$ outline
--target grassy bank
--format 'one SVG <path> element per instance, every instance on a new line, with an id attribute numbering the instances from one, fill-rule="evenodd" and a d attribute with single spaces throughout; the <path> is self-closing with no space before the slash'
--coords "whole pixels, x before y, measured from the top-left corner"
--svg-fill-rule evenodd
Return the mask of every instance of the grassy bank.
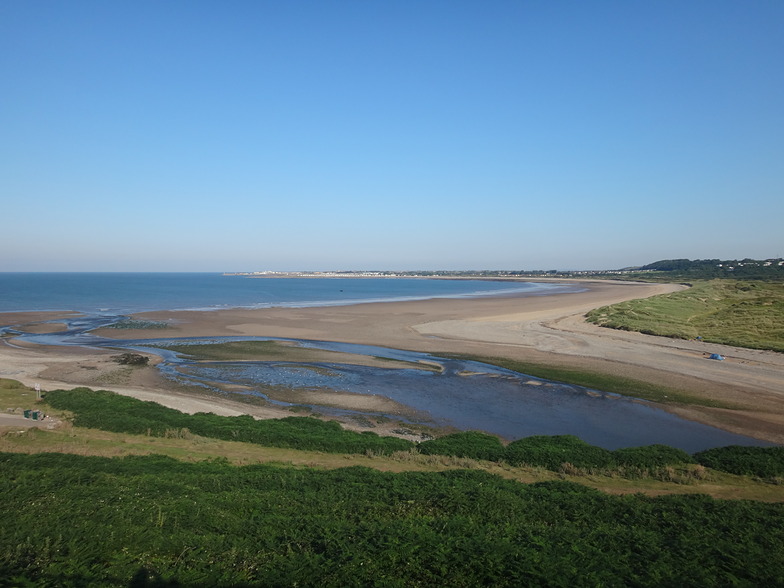
<path id="1" fill-rule="evenodd" d="M 587 320 L 600 326 L 649 334 L 684 339 L 695 339 L 701 336 L 704 341 L 743 347 L 784 352 L 784 283 L 729 280 L 712 280 L 694 283 L 690 289 L 679 292 L 626 302 L 600 308 L 588 313 Z"/>
<path id="2" fill-rule="evenodd" d="M 784 585 L 784 496 L 779 483 L 752 475 L 732 475 L 694 463 L 684 453 L 660 446 L 610 452 L 569 437 L 532 437 L 503 447 L 497 438 L 479 433 L 459 433 L 385 456 L 374 451 L 347 455 L 204 437 L 179 427 L 133 435 L 66 424 L 59 429 L 0 432 L 0 504 L 4 531 L 0 536 L 0 586 L 227 586 L 250 585 L 348 586 L 693 585 Z M 150 426 L 158 419 L 168 428 L 184 417 L 163 407 L 81 389 L 60 397 L 69 410 L 50 408 L 46 411 L 78 421 L 82 412 L 130 415 L 140 407 Z M 13 381 L 1 380 L 0 403 L 21 408 L 41 407 L 33 391 Z M 735 451 L 709 455 L 716 467 L 746 465 L 759 456 Z M 217 433 L 246 424 L 246 419 L 210 418 Z M 298 430 L 303 442 L 313 431 Z M 331 436 L 340 442 L 341 432 L 330 429 Z M 632 477 L 618 466 L 637 469 Z M 117 424 L 116 415 L 102 424 Z"/>
<path id="3" fill-rule="evenodd" d="M 591 445 L 573 436 L 533 436 L 518 440 L 504 446 L 496 436 L 478 432 L 461 432 L 418 444 L 398 437 L 381 436 L 369 431 L 359 433 L 343 429 L 337 422 L 305 417 L 257 420 L 248 415 L 228 417 L 202 413 L 186 414 L 153 402 L 147 402 L 105 391 L 77 388 L 70 390 L 57 390 L 46 393 L 45 405 L 72 414 L 74 426 L 160 437 L 189 437 L 193 435 L 209 438 L 250 443 L 263 446 L 347 454 L 359 453 L 384 455 L 415 450 L 423 454 L 467 458 L 544 468 L 560 472 L 568 463 L 571 468 L 606 474 L 621 473 L 643 478 L 648 473 L 655 475 L 662 468 L 687 465 L 700 462 L 680 450 L 660 445 L 611 451 Z M 729 460 L 719 454 L 710 464 L 716 469 L 724 469 L 721 464 L 733 462 L 731 473 L 751 474 L 771 478 L 784 476 L 784 448 L 767 448 L 773 453 L 761 455 L 762 448 L 749 448 L 745 454 L 736 454 Z M 758 469 L 755 462 L 762 458 L 768 464 Z M 737 464 L 747 468 L 739 472 Z"/>
<path id="4" fill-rule="evenodd" d="M 505 446 L 496 437 L 478 432 L 457 433 L 417 445 L 400 439 L 343 431 L 333 423 L 325 423 L 309 418 L 256 421 L 247 417 L 218 417 L 214 415 L 186 415 L 150 402 L 144 402 L 110 393 L 78 389 L 64 393 L 49 392 L 51 403 L 36 403 L 34 393 L 14 381 L 0 381 L 0 401 L 23 408 L 35 406 L 63 419 L 63 424 L 54 430 L 7 428 L 0 436 L 0 451 L 31 452 L 54 451 L 84 455 L 116 456 L 158 453 L 189 461 L 224 457 L 237 464 L 265 462 L 286 463 L 330 468 L 356 464 L 392 471 L 412 470 L 431 471 L 459 468 L 479 469 L 524 482 L 568 479 L 613 492 L 645 491 L 653 494 L 689 491 L 707 492 L 716 497 L 743 497 L 761 500 L 783 500 L 779 483 L 784 475 L 784 450 L 779 448 L 772 454 L 762 448 L 745 449 L 741 452 L 712 451 L 709 471 L 701 461 L 682 452 L 662 445 L 608 451 L 567 436 L 525 438 Z M 728 475 L 720 470 L 743 475 Z"/>

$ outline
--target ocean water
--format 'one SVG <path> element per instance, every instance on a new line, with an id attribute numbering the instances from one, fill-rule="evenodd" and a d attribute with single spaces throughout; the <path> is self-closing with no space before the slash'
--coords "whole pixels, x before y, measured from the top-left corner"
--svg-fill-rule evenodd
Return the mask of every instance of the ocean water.
<path id="1" fill-rule="evenodd" d="M 412 278 L 256 278 L 208 273 L 0 273 L 0 312 L 19 311 L 77 311 L 92 314 L 121 314 L 157 310 L 205 310 L 236 307 L 258 308 L 275 307 L 329 306 L 367 302 L 484 296 L 517 293 L 540 294 L 578 290 L 574 286 L 520 282 L 473 280 L 447 280 Z"/>

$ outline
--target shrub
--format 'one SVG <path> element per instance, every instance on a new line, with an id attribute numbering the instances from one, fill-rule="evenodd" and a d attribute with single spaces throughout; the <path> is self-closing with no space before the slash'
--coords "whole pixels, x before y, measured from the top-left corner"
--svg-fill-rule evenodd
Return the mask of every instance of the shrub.
<path id="1" fill-rule="evenodd" d="M 506 447 L 504 458 L 511 465 L 527 465 L 543 467 L 557 472 L 565 462 L 569 462 L 573 466 L 579 468 L 608 468 L 615 464 L 611 452 L 605 449 L 591 445 L 572 435 L 560 435 L 558 436 L 533 436 L 514 441 Z"/>
<path id="2" fill-rule="evenodd" d="M 149 362 L 149 357 L 140 354 L 134 353 L 125 353 L 112 357 L 112 359 L 119 364 L 124 365 L 138 366 L 143 365 L 147 365 Z"/>
<path id="3" fill-rule="evenodd" d="M 442 455 L 496 461 L 500 461 L 504 455 L 504 448 L 498 437 L 484 433 L 473 431 L 467 431 L 448 435 L 435 439 L 422 442 L 419 447 L 420 452 L 427 455 Z"/>
<path id="4" fill-rule="evenodd" d="M 200 413 L 189 415 L 153 402 L 146 402 L 105 391 L 94 391 L 88 388 L 77 388 L 69 391 L 58 390 L 47 393 L 46 402 L 55 408 L 71 411 L 75 414 L 74 424 L 78 426 L 126 433 L 159 436 L 171 435 L 173 431 L 186 431 L 204 437 L 253 443 L 267 446 L 340 453 L 362 453 L 369 450 L 385 455 L 397 451 L 404 451 L 414 447 L 410 441 L 394 437 L 382 437 L 372 432 L 359 433 L 345 430 L 336 422 L 324 421 L 309 417 L 288 417 L 281 419 L 257 420 L 248 415 L 227 417 L 208 413 Z"/>
<path id="5" fill-rule="evenodd" d="M 648 446 L 627 448 L 618 449 L 612 452 L 612 456 L 618 466 L 645 468 L 654 468 L 695 462 L 691 456 L 682 450 L 664 445 L 657 444 Z"/>
<path id="6" fill-rule="evenodd" d="M 784 475 L 784 447 L 754 447 L 733 445 L 724 447 L 711 449 L 697 453 L 693 456 L 699 464 L 717 470 L 739 475 L 751 475 L 766 478 L 773 478 Z"/>

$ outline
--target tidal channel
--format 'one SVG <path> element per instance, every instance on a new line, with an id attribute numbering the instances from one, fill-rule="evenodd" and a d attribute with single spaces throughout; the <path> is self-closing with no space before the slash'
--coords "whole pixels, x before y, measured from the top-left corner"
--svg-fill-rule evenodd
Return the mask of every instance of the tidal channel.
<path id="1" fill-rule="evenodd" d="M 69 322 L 67 331 L 51 334 L 20 334 L 26 341 L 47 344 L 118 348 L 158 355 L 164 359 L 157 367 L 164 376 L 180 383 L 201 386 L 227 394 L 253 395 L 280 406 L 306 405 L 319 413 L 333 415 L 381 416 L 423 425 L 489 432 L 510 440 L 536 435 L 574 435 L 591 444 L 610 449 L 657 444 L 665 444 L 691 453 L 709 448 L 730 445 L 771 445 L 762 441 L 677 417 L 652 404 L 634 398 L 541 379 L 475 361 L 437 357 L 429 354 L 379 347 L 322 341 L 244 337 L 164 338 L 118 340 L 94 336 L 90 331 L 117 321 L 118 317 L 79 317 Z M 270 341 L 296 348 L 343 354 L 368 358 L 367 365 L 337 361 L 231 361 L 197 360 L 182 352 L 182 345 L 193 346 L 241 341 Z M 336 407 L 335 395 L 370 396 L 390 400 L 410 410 L 391 413 L 363 409 Z M 379 366 L 379 360 L 386 360 L 391 367 Z"/>

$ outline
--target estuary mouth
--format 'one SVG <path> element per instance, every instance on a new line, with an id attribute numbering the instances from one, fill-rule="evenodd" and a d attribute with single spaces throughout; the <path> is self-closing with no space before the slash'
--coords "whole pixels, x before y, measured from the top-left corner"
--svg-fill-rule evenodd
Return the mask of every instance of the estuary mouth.
<path id="1" fill-rule="evenodd" d="M 102 338 L 88 332 L 108 319 L 78 318 L 73 320 L 65 331 L 22 335 L 28 341 L 60 345 L 85 345 L 118 348 L 161 356 L 157 369 L 167 378 L 180 384 L 210 389 L 232 398 L 255 397 L 282 407 L 306 407 L 325 416 L 393 418 L 414 425 L 489 432 L 509 440 L 535 435 L 574 435 L 594 445 L 609 449 L 657 444 L 669 445 L 690 452 L 726 445 L 760 445 L 760 441 L 678 417 L 639 399 L 541 379 L 481 362 L 384 347 L 324 341 L 251 337 L 204 337 L 119 340 Z"/>

